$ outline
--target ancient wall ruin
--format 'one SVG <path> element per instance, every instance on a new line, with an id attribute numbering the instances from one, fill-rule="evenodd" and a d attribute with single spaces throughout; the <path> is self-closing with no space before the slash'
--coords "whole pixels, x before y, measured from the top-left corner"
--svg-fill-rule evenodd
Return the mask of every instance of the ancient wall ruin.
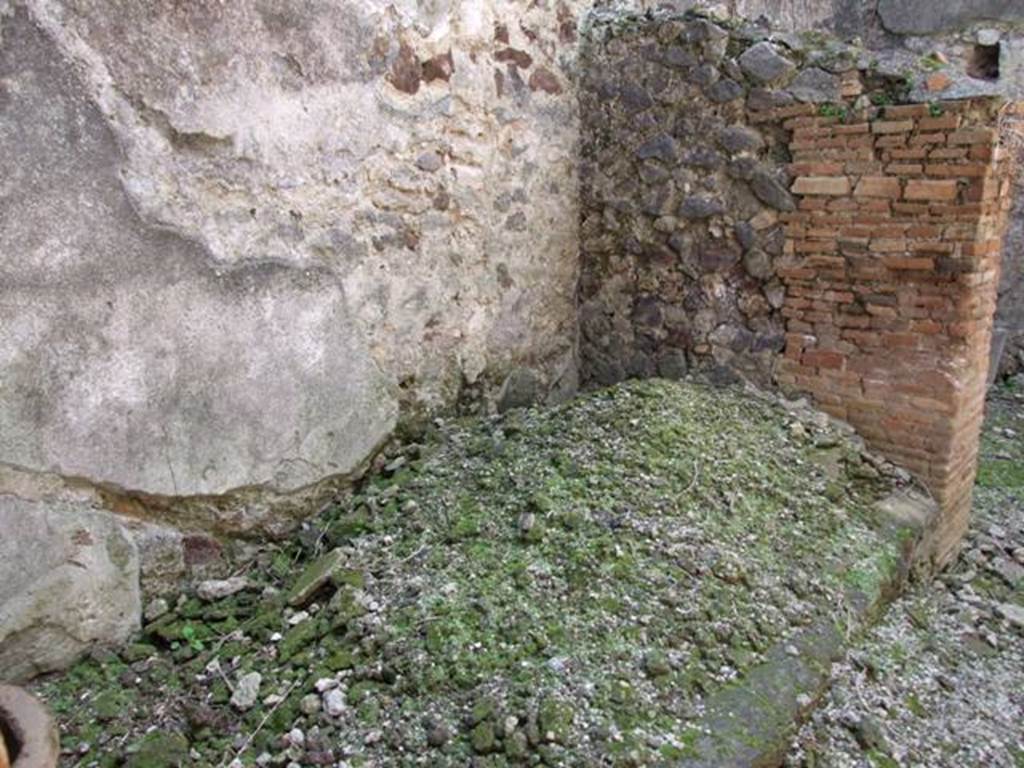
<path id="1" fill-rule="evenodd" d="M 898 101 L 950 102 L 1006 95 L 1024 80 L 1019 11 L 946 2 L 940 12 L 916 0 L 740 0 L 716 5 L 719 14 L 763 15 L 777 25 L 681 16 L 694 2 L 363 1 L 138 3 L 106 0 L 0 0 L 0 546 L 0 628 L 29 647 L 40 625 L 65 630 L 62 659 L 97 639 L 119 638 L 136 626 L 143 597 L 175 588 L 181 579 L 223 567 L 225 548 L 238 537 L 287 534 L 360 473 L 392 434 L 442 411 L 474 412 L 569 397 L 577 387 L 654 374 L 675 377 L 695 368 L 772 385 L 787 342 L 787 232 L 805 199 L 792 185 L 792 126 L 772 109 L 811 104 L 792 114 L 849 125 L 890 119 L 862 109 Z M 1022 315 L 1006 310 L 1002 322 L 1011 338 Z M 1004 306 L 1011 309 L 1020 283 L 1006 282 Z M 860 45 L 840 43 L 822 32 L 860 37 Z M 644 16 L 627 9 L 675 8 Z"/>
<path id="2" fill-rule="evenodd" d="M 609 15 L 592 30 L 589 68 L 584 79 L 580 314 L 583 380 L 606 384 L 632 375 L 677 375 L 690 368 L 778 384 L 789 391 L 809 393 L 822 408 L 854 425 L 875 447 L 913 471 L 935 495 L 943 511 L 931 545 L 937 563 L 947 559 L 966 528 L 986 385 L 1002 243 L 1013 198 L 1011 141 L 1014 111 L 999 98 L 946 99 L 959 90 L 927 68 L 893 77 L 855 47 L 775 38 L 751 25 L 717 24 L 699 17 Z M 902 105 L 919 88 L 932 91 L 928 102 Z"/>

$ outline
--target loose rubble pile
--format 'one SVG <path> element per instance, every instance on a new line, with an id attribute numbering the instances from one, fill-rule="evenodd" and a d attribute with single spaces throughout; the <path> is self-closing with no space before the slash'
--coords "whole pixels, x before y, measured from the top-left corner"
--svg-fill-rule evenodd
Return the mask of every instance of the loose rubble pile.
<path id="1" fill-rule="evenodd" d="M 892 606 L 883 623 L 869 632 L 862 646 L 837 668 L 838 679 L 823 707 L 803 729 L 789 757 L 789 765 L 840 768 L 868 766 L 985 766 L 1016 768 L 1024 764 L 1024 489 L 1024 378 L 1014 385 L 999 389 L 990 397 L 975 502 L 975 520 L 959 561 L 935 583 L 920 586 Z"/>
<path id="2" fill-rule="evenodd" d="M 864 451 L 847 430 L 818 414 L 733 390 L 647 380 L 591 394 L 566 405 L 459 423 L 445 423 L 389 452 L 387 465 L 351 499 L 322 514 L 294 542 L 262 548 L 233 578 L 205 583 L 174 601 L 151 601 L 142 638 L 119 653 L 102 653 L 37 688 L 59 716 L 67 766 L 365 766 L 644 765 L 694 756 L 706 704 L 780 649 L 797 656 L 800 632 L 819 623 L 849 627 L 850 595 L 877 592 L 893 575 L 899 555 L 877 517 L 876 502 L 901 483 L 899 472 Z"/>

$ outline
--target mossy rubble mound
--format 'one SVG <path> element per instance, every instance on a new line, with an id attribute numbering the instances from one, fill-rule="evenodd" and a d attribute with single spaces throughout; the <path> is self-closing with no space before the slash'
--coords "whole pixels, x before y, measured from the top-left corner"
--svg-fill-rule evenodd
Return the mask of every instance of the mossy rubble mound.
<path id="1" fill-rule="evenodd" d="M 820 688 L 823 666 L 903 567 L 907 534 L 896 530 L 878 507 L 900 482 L 897 471 L 863 452 L 847 431 L 818 414 L 784 408 L 765 397 L 693 384 L 647 380 L 595 392 L 562 406 L 438 426 L 417 442 L 394 449 L 387 467 L 344 503 L 323 513 L 289 544 L 260 548 L 244 574 L 246 589 L 217 600 L 184 595 L 121 654 L 100 654 L 38 687 L 61 721 L 63 747 L 71 765 L 344 765 L 357 766 L 647 765 L 711 760 L 734 765 L 766 752 Z"/>

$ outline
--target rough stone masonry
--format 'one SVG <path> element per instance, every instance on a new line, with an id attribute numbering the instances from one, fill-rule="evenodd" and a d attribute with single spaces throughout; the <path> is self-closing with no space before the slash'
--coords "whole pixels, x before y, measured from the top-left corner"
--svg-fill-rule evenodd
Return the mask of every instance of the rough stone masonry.
<path id="1" fill-rule="evenodd" d="M 898 72 L 856 47 L 808 37 L 773 36 L 765 27 L 685 16 L 598 14 L 588 36 L 583 87 L 581 346 L 584 380 L 607 384 L 630 376 L 675 376 L 695 366 L 726 377 L 736 374 L 813 396 L 821 408 L 851 423 L 878 449 L 918 474 L 943 509 L 930 545 L 936 564 L 947 562 L 967 527 L 988 369 L 1001 247 L 1011 207 L 1014 148 L 1019 140 L 1019 113 L 996 93 L 978 93 L 955 81 L 940 51 Z"/>
<path id="2" fill-rule="evenodd" d="M 141 599 L 225 566 L 225 551 L 238 536 L 284 535 L 362 470 L 395 429 L 408 429 L 440 410 L 482 410 L 569 397 L 579 384 L 657 373 L 671 377 L 704 365 L 769 384 L 788 339 L 787 279 L 780 270 L 808 195 L 793 189 L 788 118 L 771 110 L 813 104 L 792 118 L 830 118 L 852 125 L 854 103 L 877 93 L 924 104 L 1012 94 L 1021 81 L 1020 12 L 995 4 L 946 3 L 940 11 L 912 0 L 721 3 L 720 16 L 766 16 L 788 31 L 679 15 L 693 3 L 675 2 L 675 18 L 592 13 L 592 2 L 322 1 L 302 6 L 275 0 L 148 4 L 91 0 L 0 0 L 0 550 L 0 580 L 12 590 L 0 606 L 0 648 L 36 647 L 39 626 L 60 634 L 59 655 L 32 660 L 39 670 L 58 666 L 94 641 L 119 641 L 137 625 Z M 87 564 L 86 595 L 68 591 L 65 570 L 19 545 L 27 540 L 69 563 Z M 1018 316 L 1007 310 L 1000 338 L 1012 337 Z M 84 621 L 66 607 L 80 598 L 91 613 Z M 1012 307 L 1020 283 L 1007 282 L 1003 306 Z M 859 45 L 839 44 L 821 31 L 859 38 Z M 663 4 L 643 1 L 613 4 L 638 10 Z"/>

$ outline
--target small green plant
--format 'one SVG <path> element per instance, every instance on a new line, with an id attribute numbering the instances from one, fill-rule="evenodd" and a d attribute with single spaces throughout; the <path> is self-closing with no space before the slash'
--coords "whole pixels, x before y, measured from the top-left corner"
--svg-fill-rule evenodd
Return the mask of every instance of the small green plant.
<path id="1" fill-rule="evenodd" d="M 190 624 L 187 624 L 182 627 L 181 634 L 183 639 L 193 651 L 199 652 L 203 651 L 205 647 L 203 641 L 198 638 L 195 627 Z"/>
<path id="2" fill-rule="evenodd" d="M 930 71 L 936 71 L 944 67 L 945 63 L 941 57 L 936 53 L 934 52 L 920 58 L 918 63 L 923 70 Z"/>
<path id="3" fill-rule="evenodd" d="M 929 115 L 934 118 L 942 116 L 944 113 L 944 109 L 941 104 L 936 102 L 932 102 L 928 105 Z"/>
<path id="4" fill-rule="evenodd" d="M 819 115 L 823 117 L 835 117 L 845 121 L 848 113 L 846 106 L 832 103 L 821 104 L 819 111 Z"/>

